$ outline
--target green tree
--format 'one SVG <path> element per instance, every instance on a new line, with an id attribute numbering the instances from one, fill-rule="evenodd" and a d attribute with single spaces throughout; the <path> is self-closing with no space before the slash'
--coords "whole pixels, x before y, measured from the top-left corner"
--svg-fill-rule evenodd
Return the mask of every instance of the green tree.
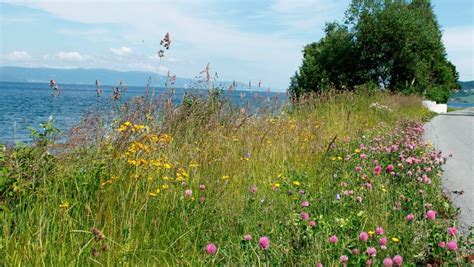
<path id="1" fill-rule="evenodd" d="M 326 35 L 318 42 L 305 46 L 303 63 L 299 70 L 292 79 L 289 91 L 295 98 L 306 92 L 325 90 L 329 86 L 339 90 L 351 90 L 354 86 L 369 82 L 374 82 L 383 88 L 394 92 L 413 93 L 423 95 L 438 102 L 446 102 L 452 89 L 457 88 L 458 75 L 454 66 L 446 58 L 446 53 L 441 39 L 442 35 L 430 2 L 425 0 L 404 1 L 400 0 L 385 1 L 381 0 L 354 0 L 346 12 L 345 25 L 340 25 L 333 23 L 326 26 Z"/>

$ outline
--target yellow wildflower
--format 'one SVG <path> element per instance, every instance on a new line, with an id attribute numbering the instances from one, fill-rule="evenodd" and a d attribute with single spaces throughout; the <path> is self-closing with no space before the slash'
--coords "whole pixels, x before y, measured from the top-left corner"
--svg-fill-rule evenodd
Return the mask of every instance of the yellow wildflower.
<path id="1" fill-rule="evenodd" d="M 162 186 L 162 190 L 163 189 L 165 190 L 169 188 L 169 185 L 167 184 L 163 184 Z"/>
<path id="2" fill-rule="evenodd" d="M 153 192 L 149 192 L 148 195 L 152 197 L 155 197 L 157 194 Z"/>
<path id="3" fill-rule="evenodd" d="M 171 179 L 169 178 L 171 177 L 166 176 L 163 176 L 162 179 L 166 181 Z"/>
<path id="4" fill-rule="evenodd" d="M 221 177 L 222 180 L 226 180 L 229 179 L 230 176 L 226 175 L 225 175 Z"/>
<path id="5" fill-rule="evenodd" d="M 123 125 L 121 125 L 118 129 L 119 132 L 123 132 L 127 130 L 127 126 Z"/>
<path id="6" fill-rule="evenodd" d="M 171 169 L 172 167 L 172 165 L 168 163 L 165 163 L 164 165 L 163 163 L 163 167 L 166 169 Z"/>
<path id="7" fill-rule="evenodd" d="M 61 204 L 60 203 L 59 208 L 63 209 L 67 209 L 69 207 L 69 203 L 67 202 L 65 202 Z"/>
<path id="8" fill-rule="evenodd" d="M 300 186 L 300 182 L 298 181 L 293 181 L 293 185 L 298 186 Z"/>
<path id="9" fill-rule="evenodd" d="M 401 240 L 400 239 L 396 237 L 392 237 L 392 241 L 396 243 L 397 243 Z"/>
<path id="10" fill-rule="evenodd" d="M 372 236 L 376 233 L 375 232 L 371 230 L 372 231 L 368 231 L 368 233 L 371 237 Z"/>
<path id="11" fill-rule="evenodd" d="M 280 187 L 281 186 L 280 183 L 275 183 L 274 182 L 273 187 Z"/>
<path id="12" fill-rule="evenodd" d="M 190 163 L 189 167 L 194 168 L 195 168 L 199 167 L 199 163 L 198 165 L 197 163 L 193 161 L 193 162 Z"/>
<path id="13" fill-rule="evenodd" d="M 360 149 L 355 149 L 354 152 L 356 153 L 360 153 Z"/>

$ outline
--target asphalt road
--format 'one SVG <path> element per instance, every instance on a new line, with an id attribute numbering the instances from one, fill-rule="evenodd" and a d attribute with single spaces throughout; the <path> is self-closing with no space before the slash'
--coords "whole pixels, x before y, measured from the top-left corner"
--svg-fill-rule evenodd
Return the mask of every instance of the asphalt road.
<path id="1" fill-rule="evenodd" d="M 425 125 L 425 132 L 424 139 L 432 142 L 436 149 L 441 151 L 446 155 L 452 153 L 452 158 L 448 158 L 446 165 L 443 166 L 444 172 L 442 179 L 444 189 L 453 202 L 455 206 L 460 208 L 459 221 L 460 219 L 461 227 L 464 231 L 470 226 L 474 226 L 474 108 L 440 115 L 433 118 L 430 122 Z"/>

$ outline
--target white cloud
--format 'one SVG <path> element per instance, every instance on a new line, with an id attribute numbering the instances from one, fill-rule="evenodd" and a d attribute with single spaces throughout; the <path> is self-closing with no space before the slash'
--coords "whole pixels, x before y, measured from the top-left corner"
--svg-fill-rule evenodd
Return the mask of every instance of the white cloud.
<path id="1" fill-rule="evenodd" d="M 4 56 L 6 60 L 13 61 L 22 61 L 29 60 L 33 57 L 31 55 L 24 51 L 14 51 Z"/>
<path id="2" fill-rule="evenodd" d="M 110 48 L 109 50 L 113 53 L 117 55 L 122 56 L 128 55 L 133 53 L 132 49 L 128 47 L 123 47 L 125 46 L 118 48 Z"/>
<path id="3" fill-rule="evenodd" d="M 204 66 L 209 62 L 214 64 L 222 79 L 253 80 L 273 80 L 274 84 L 286 84 L 300 62 L 301 54 L 301 48 L 305 45 L 306 41 L 283 38 L 279 35 L 247 32 L 239 29 L 233 24 L 223 21 L 216 21 L 211 18 L 202 18 L 188 10 L 184 10 L 180 5 L 166 1 L 154 2 L 149 1 L 144 4 L 136 4 L 120 2 L 107 3 L 101 2 L 53 2 L 43 1 L 45 2 L 30 2 L 25 5 L 42 9 L 60 18 L 90 24 L 111 24 L 119 27 L 122 41 L 132 43 L 143 40 L 145 45 L 156 44 L 153 49 L 159 50 L 158 43 L 167 31 L 171 33 L 171 44 L 170 53 L 176 54 L 181 58 L 193 59 L 200 69 L 183 68 L 182 73 L 176 73 L 182 76 L 193 77 Z M 275 73 L 270 77 L 262 77 L 260 71 L 267 68 L 271 66 Z M 237 69 L 235 64 L 230 64 L 226 62 L 245 62 L 245 68 Z M 129 14 L 138 14 L 133 16 L 123 16 L 124 9 Z M 253 66 L 253 70 L 249 70 L 246 66 Z M 190 2 L 189 6 L 197 3 Z"/>
<path id="4" fill-rule="evenodd" d="M 444 29 L 443 36 L 443 41 L 448 55 L 448 59 L 456 66 L 458 71 L 460 75 L 460 80 L 474 80 L 474 69 L 473 65 L 474 59 L 474 26 L 467 26 L 465 27 L 453 27 Z"/>
<path id="5" fill-rule="evenodd" d="M 61 51 L 56 54 L 56 58 L 60 60 L 67 61 L 84 61 L 85 59 L 84 55 L 83 57 L 79 52 L 72 51 L 68 52 Z"/>

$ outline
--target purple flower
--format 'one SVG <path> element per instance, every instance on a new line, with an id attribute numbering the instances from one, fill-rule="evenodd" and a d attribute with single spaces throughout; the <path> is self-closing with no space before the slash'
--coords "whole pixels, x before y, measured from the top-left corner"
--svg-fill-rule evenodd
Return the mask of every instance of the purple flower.
<path id="1" fill-rule="evenodd" d="M 409 222 L 410 222 L 414 219 L 414 215 L 413 214 L 409 214 L 406 216 L 406 220 Z"/>
<path id="2" fill-rule="evenodd" d="M 344 255 L 341 255 L 339 261 L 340 259 L 340 263 L 344 264 L 347 263 L 348 259 L 348 256 Z"/>
<path id="3" fill-rule="evenodd" d="M 250 234 L 246 234 L 245 236 L 244 234 L 244 239 L 245 241 L 249 241 L 252 240 L 252 236 Z"/>
<path id="4" fill-rule="evenodd" d="M 397 266 L 401 266 L 403 263 L 403 257 L 399 255 L 397 255 L 393 257 L 393 263 Z"/>
<path id="5" fill-rule="evenodd" d="M 384 259 L 383 262 L 383 266 L 388 267 L 394 266 L 393 265 L 393 260 L 390 258 L 388 257 Z"/>
<path id="6" fill-rule="evenodd" d="M 215 244 L 214 243 L 210 243 L 206 245 L 205 250 L 207 254 L 212 255 L 216 254 L 217 250 L 217 248 Z"/>
<path id="7" fill-rule="evenodd" d="M 434 220 L 436 217 L 436 212 L 434 210 L 430 210 L 426 212 L 425 217 L 428 220 Z"/>
<path id="8" fill-rule="evenodd" d="M 185 190 L 184 194 L 186 195 L 184 196 L 191 197 L 192 195 L 192 190 L 188 189 L 186 190 Z"/>
<path id="9" fill-rule="evenodd" d="M 367 254 L 372 257 L 375 257 L 377 252 L 377 250 L 373 247 L 368 247 L 367 250 Z"/>
<path id="10" fill-rule="evenodd" d="M 308 221 L 309 217 L 308 213 L 304 212 L 301 212 L 300 215 L 301 219 L 306 221 L 307 219 Z"/>
<path id="11" fill-rule="evenodd" d="M 452 251 L 456 251 L 458 248 L 457 242 L 453 240 L 452 241 L 448 241 L 447 244 L 447 246 L 448 250 Z"/>
<path id="12" fill-rule="evenodd" d="M 381 167 L 377 165 L 376 167 L 375 165 L 374 172 L 373 170 L 374 175 L 379 175 L 381 172 Z"/>
<path id="13" fill-rule="evenodd" d="M 334 235 L 330 237 L 329 240 L 330 243 L 335 244 L 339 241 L 338 240 L 337 236 Z"/>
<path id="14" fill-rule="evenodd" d="M 316 222 L 313 220 L 312 219 L 309 223 L 310 228 L 311 227 L 315 227 L 316 226 Z"/>
<path id="15" fill-rule="evenodd" d="M 308 207 L 309 206 L 309 202 L 308 201 L 304 201 L 301 203 L 301 207 Z"/>
<path id="16" fill-rule="evenodd" d="M 379 235 L 383 235 L 384 233 L 384 229 L 381 227 L 377 227 L 375 232 Z"/>
<path id="17" fill-rule="evenodd" d="M 359 235 L 359 240 L 365 242 L 368 240 L 368 236 L 369 237 L 367 232 L 361 232 Z"/>
<path id="18" fill-rule="evenodd" d="M 260 248 L 264 250 L 268 250 L 270 245 L 270 239 L 268 237 L 264 236 L 260 238 L 258 244 Z"/>
<path id="19" fill-rule="evenodd" d="M 455 227 L 449 227 L 447 230 L 449 236 L 454 236 L 458 234 L 458 229 Z"/>

